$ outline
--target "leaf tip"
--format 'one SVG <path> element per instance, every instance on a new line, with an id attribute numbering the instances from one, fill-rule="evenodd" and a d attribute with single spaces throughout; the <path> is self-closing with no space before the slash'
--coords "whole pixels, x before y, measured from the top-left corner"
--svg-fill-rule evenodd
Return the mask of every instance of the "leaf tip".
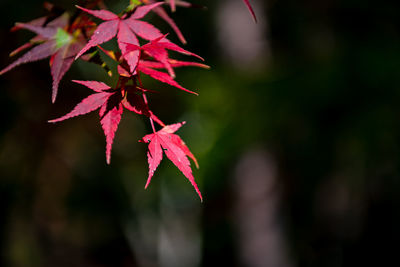
<path id="1" fill-rule="evenodd" d="M 83 85 L 81 80 L 70 80 L 73 82 L 78 84 Z"/>
<path id="2" fill-rule="evenodd" d="M 148 187 L 150 183 L 152 176 L 152 174 L 150 174 L 145 185 L 144 189 L 146 190 Z"/>

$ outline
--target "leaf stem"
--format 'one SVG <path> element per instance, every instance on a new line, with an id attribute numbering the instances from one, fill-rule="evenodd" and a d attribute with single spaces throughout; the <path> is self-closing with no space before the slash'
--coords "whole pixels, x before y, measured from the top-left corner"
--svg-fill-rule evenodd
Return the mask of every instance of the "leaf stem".
<path id="1" fill-rule="evenodd" d="M 151 117 L 149 118 L 152 128 L 153 132 L 156 133 L 156 132 L 153 119 Z M 146 105 L 147 107 L 148 105 L 148 101 L 145 93 L 143 91 L 142 96 L 144 101 Z"/>
<path id="2" fill-rule="evenodd" d="M 148 108 L 148 100 L 146 95 L 145 92 L 142 92 L 142 95 L 144 102 Z M 156 133 L 156 132 L 153 119 L 151 117 L 149 118 L 152 128 L 153 132 Z M 141 81 L 139 73 L 137 73 L 137 78 L 141 87 L 143 87 L 142 81 Z"/>
<path id="3" fill-rule="evenodd" d="M 121 81 L 121 76 L 119 76 L 115 89 L 118 89 L 119 86 Z"/>

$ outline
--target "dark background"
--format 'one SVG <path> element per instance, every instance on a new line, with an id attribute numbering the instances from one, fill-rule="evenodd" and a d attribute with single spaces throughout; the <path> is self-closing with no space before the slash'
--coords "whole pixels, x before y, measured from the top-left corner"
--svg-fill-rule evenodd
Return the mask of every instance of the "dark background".
<path id="1" fill-rule="evenodd" d="M 164 159 L 148 190 L 143 189 L 147 176 L 146 147 L 136 141 L 151 131 L 146 120 L 125 112 L 116 136 L 111 165 L 106 166 L 104 152 L 105 141 L 96 112 L 55 125 L 45 122 L 64 114 L 89 93 L 86 88 L 72 84 L 71 79 L 108 81 L 103 69 L 78 61 L 62 80 L 56 104 L 50 104 L 51 78 L 47 60 L 21 66 L 0 77 L 0 242 L 1 266 L 266 266 L 276 267 L 297 266 L 395 266 L 399 264 L 400 218 L 400 74 L 399 1 L 317 0 L 253 1 L 260 23 L 254 24 L 241 0 L 191 1 L 208 6 L 208 10 L 180 9 L 173 15 L 189 42 L 186 48 L 203 56 L 212 70 L 190 68 L 177 71 L 177 80 L 183 85 L 200 93 L 199 98 L 146 79 L 149 86 L 160 92 L 149 97 L 155 113 L 168 123 L 186 120 L 187 124 L 179 132 L 199 161 L 201 168 L 193 172 L 205 199 L 201 204 L 193 189 L 181 173 L 168 161 Z M 9 33 L 15 21 L 28 21 L 45 14 L 40 1 L 26 0 L 15 1 L 3 0 L 0 4 L 0 69 L 12 62 L 7 55 L 34 35 L 28 32 Z M 105 1 L 112 11 L 120 12 L 128 1 Z M 161 20 L 154 18 L 153 22 L 165 32 L 171 31 Z M 57 1 L 60 6 L 72 9 L 71 1 Z M 171 39 L 178 41 L 171 32 Z"/>

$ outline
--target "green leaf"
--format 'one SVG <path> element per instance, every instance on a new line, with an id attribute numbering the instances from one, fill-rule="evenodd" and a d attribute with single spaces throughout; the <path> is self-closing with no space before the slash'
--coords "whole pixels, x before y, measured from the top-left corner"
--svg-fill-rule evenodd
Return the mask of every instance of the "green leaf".
<path id="1" fill-rule="evenodd" d="M 137 6 L 142 5 L 142 2 L 141 2 L 137 0 L 130 0 L 130 5 L 126 8 L 126 12 L 130 12 L 136 8 Z"/>
<path id="2" fill-rule="evenodd" d="M 62 47 L 67 44 L 71 43 L 72 37 L 69 33 L 64 30 L 60 28 L 58 28 L 56 35 L 55 34 L 54 38 L 56 42 L 56 48 L 58 49 Z"/>

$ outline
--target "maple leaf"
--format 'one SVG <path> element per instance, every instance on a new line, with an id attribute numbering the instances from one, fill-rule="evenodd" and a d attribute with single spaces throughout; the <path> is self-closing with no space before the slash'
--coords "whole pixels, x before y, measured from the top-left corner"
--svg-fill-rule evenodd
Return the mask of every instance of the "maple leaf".
<path id="1" fill-rule="evenodd" d="M 139 60 L 137 68 L 133 74 L 131 73 L 125 68 L 123 63 L 118 65 L 118 71 L 119 75 L 125 77 L 130 78 L 138 76 L 138 72 L 140 72 L 151 77 L 152 78 L 175 87 L 186 92 L 197 95 L 199 94 L 183 87 L 178 83 L 167 73 L 160 71 L 154 69 L 165 69 L 165 65 L 162 63 L 151 61 Z M 194 66 L 206 68 L 210 68 L 208 66 L 203 64 L 192 62 L 177 61 L 175 60 L 169 59 L 169 64 L 173 67 Z M 109 51 L 103 49 L 106 54 L 110 56 L 111 59 L 117 60 L 113 54 L 109 53 Z"/>
<path id="2" fill-rule="evenodd" d="M 152 40 L 162 36 L 161 32 L 151 24 L 140 20 L 154 8 L 162 4 L 160 2 L 152 4 L 140 6 L 136 8 L 132 15 L 127 18 L 127 13 L 120 18 L 115 14 L 107 10 L 94 10 L 86 9 L 78 6 L 76 7 L 96 17 L 105 21 L 98 26 L 91 38 L 84 48 L 79 52 L 75 59 L 79 58 L 83 54 L 92 47 L 94 47 L 106 42 L 117 36 L 118 45 L 130 67 L 130 70 L 133 74 L 139 59 L 139 51 L 133 51 L 128 53 L 126 47 L 126 43 L 133 44 L 139 46 L 139 43 L 136 35 L 146 40 Z"/>
<path id="3" fill-rule="evenodd" d="M 146 64 L 141 65 L 140 60 L 137 69 L 138 71 L 143 73 L 157 80 L 175 87 L 189 93 L 197 95 L 199 94 L 183 87 L 167 74 L 167 73 L 159 71 L 153 69 L 152 64 L 152 63 L 147 66 L 146 65 Z M 118 68 L 118 72 L 121 76 L 126 77 L 132 77 L 132 74 L 124 68 L 123 67 L 119 65 Z M 156 68 L 163 68 L 163 66 L 160 66 L 162 67 L 156 65 L 155 69 Z M 136 73 L 133 75 L 135 76 L 138 74 Z"/>
<path id="4" fill-rule="evenodd" d="M 179 84 L 167 73 L 159 71 L 147 66 L 143 65 L 139 63 L 137 69 L 141 72 L 157 80 L 175 87 L 186 92 L 197 95 L 199 94 L 183 87 Z"/>
<path id="5" fill-rule="evenodd" d="M 185 67 L 193 66 L 194 67 L 198 67 L 206 69 L 210 69 L 210 66 L 200 63 L 194 62 L 180 61 L 172 59 L 168 59 L 169 64 L 172 68 Z M 166 66 L 162 63 L 154 61 L 144 60 L 140 60 L 140 62 L 139 64 L 144 67 L 151 68 L 160 69 L 164 69 L 165 67 Z"/>
<path id="6" fill-rule="evenodd" d="M 164 63 L 153 61 L 144 60 L 140 60 L 138 66 L 138 71 L 143 73 L 159 81 L 163 82 L 182 90 L 192 94 L 198 95 L 198 93 L 194 92 L 183 87 L 179 84 L 169 75 L 166 73 L 154 69 L 164 69 L 166 68 Z M 182 67 L 186 67 L 188 66 L 199 67 L 207 69 L 211 68 L 207 65 L 195 62 L 180 61 L 168 58 L 168 64 L 171 68 Z"/>
<path id="7" fill-rule="evenodd" d="M 40 26 L 46 21 L 47 17 L 40 18 L 27 23 L 17 23 L 13 30 L 26 29 L 38 34 L 31 41 L 18 48 L 11 53 L 12 56 L 36 44 L 38 44 L 4 69 L 0 71 L 0 75 L 1 75 L 22 64 L 36 61 L 50 57 L 51 74 L 53 78 L 52 91 L 52 102 L 55 102 L 60 81 L 65 74 L 70 68 L 74 60 L 75 55 L 78 53 L 83 46 L 82 36 L 74 37 L 64 29 L 68 24 L 69 15 L 65 14 L 50 22 L 44 27 Z"/>
<path id="8" fill-rule="evenodd" d="M 189 161 L 187 157 L 190 157 L 195 163 L 198 168 L 197 161 L 184 142 L 178 135 L 174 134 L 185 122 L 183 122 L 166 126 L 160 130 L 152 134 L 148 134 L 141 139 L 140 142 L 148 143 L 148 152 L 147 152 L 149 168 L 149 173 L 145 188 L 147 188 L 150 183 L 153 176 L 163 157 L 163 151 L 167 157 L 185 176 L 190 182 L 195 189 L 202 202 L 202 196 L 193 176 Z"/>
<path id="9" fill-rule="evenodd" d="M 205 60 L 203 58 L 193 53 L 188 51 L 169 41 L 164 37 L 168 36 L 166 35 L 160 37 L 150 41 L 150 42 L 140 47 L 136 45 L 127 44 L 127 53 L 139 50 L 143 51 L 164 65 L 168 72 L 171 77 L 175 79 L 175 73 L 172 67 L 169 62 L 169 59 L 167 49 L 191 56 L 195 56 L 203 61 Z"/>
<path id="10" fill-rule="evenodd" d="M 249 1 L 250 0 L 243 0 L 243 1 L 249 10 L 255 22 L 257 22 L 257 18 L 253 9 Z"/>
<path id="11" fill-rule="evenodd" d="M 72 111 L 57 119 L 50 120 L 49 123 L 54 123 L 66 120 L 71 118 L 89 113 L 100 108 L 99 114 L 100 116 L 100 122 L 106 138 L 106 160 L 107 164 L 110 164 L 112 146 L 115 135 L 123 113 L 123 107 L 140 115 L 144 115 L 150 117 L 161 125 L 164 125 L 149 109 L 147 105 L 142 98 L 137 95 L 137 89 L 129 86 L 122 89 L 113 89 L 104 83 L 95 81 L 79 81 L 76 80 L 72 81 L 87 87 L 95 92 L 84 99 L 80 103 L 76 105 Z"/>
<path id="12" fill-rule="evenodd" d="M 38 35 L 34 37 L 30 40 L 30 41 L 19 47 L 10 53 L 10 57 L 14 56 L 19 53 L 33 46 L 42 42 L 46 41 L 46 39 L 44 39 L 40 36 Z M 34 26 L 40 26 L 38 27 L 45 25 L 46 21 L 48 20 L 48 16 L 44 16 L 46 17 L 41 17 L 25 23 L 23 24 L 26 24 Z M 17 24 L 13 27 L 12 27 L 10 31 L 13 32 L 23 29 L 23 28 L 20 23 L 15 23 Z"/>

